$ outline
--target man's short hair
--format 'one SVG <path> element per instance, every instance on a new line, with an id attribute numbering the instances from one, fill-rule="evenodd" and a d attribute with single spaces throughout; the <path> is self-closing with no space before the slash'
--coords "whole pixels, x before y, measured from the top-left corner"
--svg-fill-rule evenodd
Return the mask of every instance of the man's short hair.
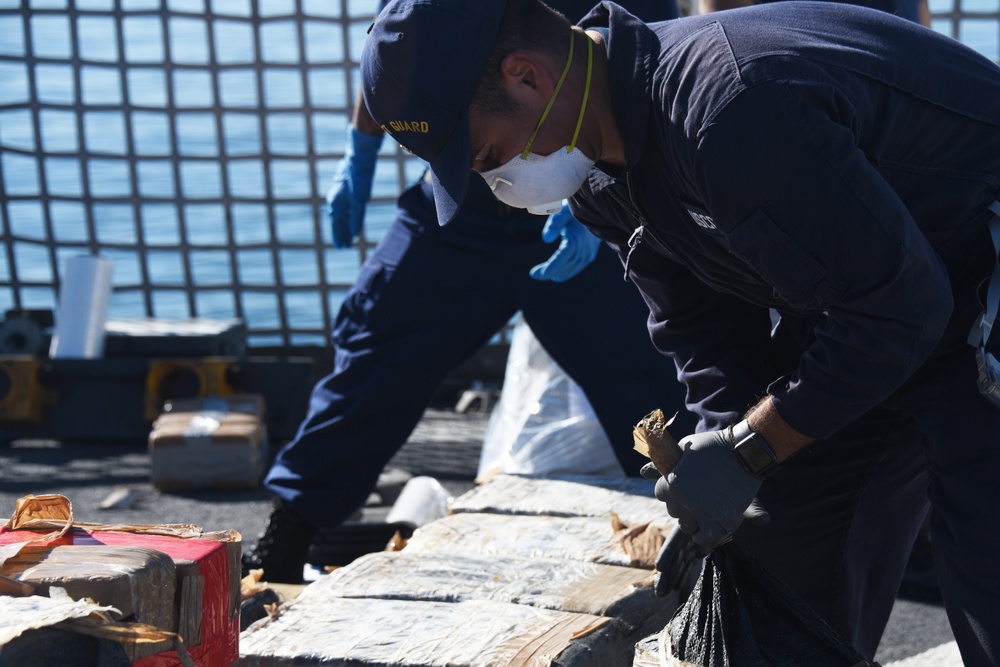
<path id="1" fill-rule="evenodd" d="M 482 76 L 473 96 L 471 106 L 488 114 L 511 115 L 517 110 L 518 104 L 507 94 L 502 85 L 501 63 L 508 54 L 515 51 L 534 51 L 565 58 L 568 52 L 568 47 L 564 38 L 556 38 L 570 29 L 570 23 L 564 15 L 538 0 L 507 0 L 506 8 L 492 49 L 487 59 Z"/>

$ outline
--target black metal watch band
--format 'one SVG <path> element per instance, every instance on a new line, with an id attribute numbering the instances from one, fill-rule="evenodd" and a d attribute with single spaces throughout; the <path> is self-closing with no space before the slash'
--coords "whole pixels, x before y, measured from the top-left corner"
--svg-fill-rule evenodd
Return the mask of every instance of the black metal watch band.
<path id="1" fill-rule="evenodd" d="M 767 477 L 780 468 L 773 451 L 761 435 L 753 431 L 748 425 L 746 419 L 732 426 L 732 432 L 734 443 L 734 453 L 749 472 L 762 477 Z"/>

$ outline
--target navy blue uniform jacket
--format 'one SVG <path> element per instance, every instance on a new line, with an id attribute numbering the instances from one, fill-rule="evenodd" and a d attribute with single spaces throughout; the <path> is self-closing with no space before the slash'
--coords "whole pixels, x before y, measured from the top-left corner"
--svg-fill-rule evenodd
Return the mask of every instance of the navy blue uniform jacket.
<path id="1" fill-rule="evenodd" d="M 584 27 L 608 26 L 609 77 L 617 123 L 625 144 L 627 167 L 623 171 L 600 163 L 571 202 L 574 214 L 616 250 L 651 309 L 649 327 L 656 346 L 673 357 L 688 391 L 687 404 L 701 416 L 700 429 L 722 428 L 770 390 L 780 414 L 797 430 L 812 437 L 827 437 L 891 395 L 935 352 L 947 330 L 969 331 L 975 313 L 953 313 L 955 276 L 973 270 L 989 275 L 989 261 L 970 266 L 969 251 L 988 242 L 985 207 L 998 196 L 1000 169 L 1000 68 L 952 39 L 883 12 L 836 3 L 782 2 L 647 25 L 606 1 L 583 20 Z M 790 326 L 792 345 L 774 345 L 768 308 L 776 309 Z"/>

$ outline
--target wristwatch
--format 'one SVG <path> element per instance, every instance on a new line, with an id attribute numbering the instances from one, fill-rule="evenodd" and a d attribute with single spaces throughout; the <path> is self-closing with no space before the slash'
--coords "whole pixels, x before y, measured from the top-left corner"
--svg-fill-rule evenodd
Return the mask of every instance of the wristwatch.
<path id="1" fill-rule="evenodd" d="M 780 468 L 773 451 L 761 435 L 750 428 L 746 420 L 743 420 L 732 426 L 732 433 L 735 444 L 734 453 L 740 460 L 745 468 L 750 472 L 761 477 L 766 477 L 772 474 Z"/>

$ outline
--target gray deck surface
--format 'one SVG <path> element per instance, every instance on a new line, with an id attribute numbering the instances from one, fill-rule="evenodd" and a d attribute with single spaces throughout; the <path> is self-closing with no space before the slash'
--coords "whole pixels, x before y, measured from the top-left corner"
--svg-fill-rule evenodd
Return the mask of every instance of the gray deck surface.
<path id="1" fill-rule="evenodd" d="M 235 529 L 243 535 L 244 551 L 251 549 L 266 521 L 270 502 L 268 493 L 263 489 L 221 492 L 161 493 L 149 485 L 149 458 L 145 443 L 60 443 L 48 441 L 17 441 L 0 449 L 0 517 L 7 518 L 13 511 L 16 498 L 29 494 L 60 493 L 72 500 L 75 518 L 82 521 L 148 523 L 194 523 L 208 530 Z M 406 445 L 389 465 L 413 474 L 435 476 L 455 497 L 473 487 L 488 416 L 481 414 L 460 414 L 444 409 L 429 409 Z M 884 665 L 893 663 L 893 667 L 960 667 L 944 611 L 940 606 L 898 600 L 876 658 Z M 120 486 L 131 488 L 141 497 L 131 508 L 103 510 L 97 506 Z M 389 508 L 372 505 L 364 511 L 365 520 L 382 520 Z"/>

